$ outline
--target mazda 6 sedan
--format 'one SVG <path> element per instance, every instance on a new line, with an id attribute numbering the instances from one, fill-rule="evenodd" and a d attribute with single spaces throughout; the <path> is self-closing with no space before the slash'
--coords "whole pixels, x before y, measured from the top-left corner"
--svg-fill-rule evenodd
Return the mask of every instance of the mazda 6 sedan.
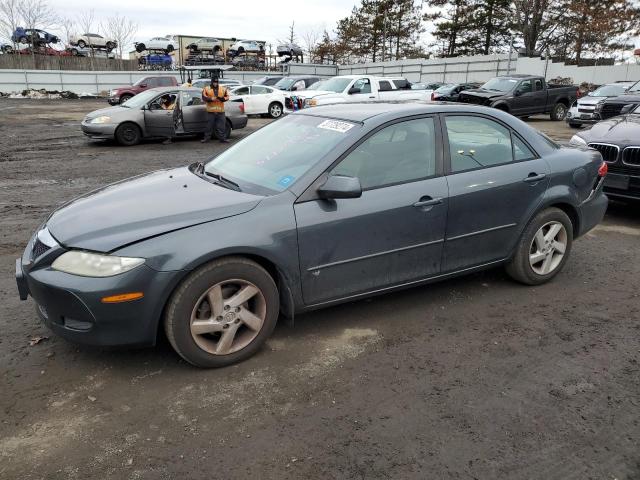
<path id="1" fill-rule="evenodd" d="M 75 342 L 97 345 L 153 344 L 163 330 L 177 353 L 190 363 L 203 367 L 225 366 L 253 355 L 271 334 L 280 316 L 292 318 L 297 313 L 501 265 L 518 281 L 532 286 L 551 280 L 566 264 L 574 241 L 601 221 L 608 203 L 601 186 L 607 170 L 600 153 L 592 149 L 562 148 L 515 117 L 495 109 L 453 104 L 390 104 L 378 103 L 325 106 L 304 110 L 269 124 L 205 163 L 149 173 L 90 192 L 53 212 L 29 241 L 22 257 L 16 261 L 16 277 L 21 298 L 34 297 L 37 315 L 57 334 Z"/>

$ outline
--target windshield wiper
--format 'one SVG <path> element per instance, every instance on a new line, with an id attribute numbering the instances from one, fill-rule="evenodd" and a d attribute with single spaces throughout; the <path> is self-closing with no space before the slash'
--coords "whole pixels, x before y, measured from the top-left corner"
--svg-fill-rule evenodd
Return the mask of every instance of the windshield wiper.
<path id="1" fill-rule="evenodd" d="M 236 183 L 230 180 L 219 174 L 206 171 L 203 173 L 207 176 L 215 179 L 219 185 L 237 191 L 241 191 L 240 186 Z"/>

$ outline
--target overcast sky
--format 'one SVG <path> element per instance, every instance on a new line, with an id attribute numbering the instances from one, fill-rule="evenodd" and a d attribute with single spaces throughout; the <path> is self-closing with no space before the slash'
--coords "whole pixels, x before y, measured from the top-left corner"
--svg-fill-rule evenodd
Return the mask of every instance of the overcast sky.
<path id="1" fill-rule="evenodd" d="M 80 11 L 94 9 L 97 21 L 118 13 L 128 16 L 140 24 L 136 40 L 142 40 L 157 36 L 173 34 L 263 40 L 273 43 L 279 38 L 286 38 L 291 22 L 295 20 L 295 27 L 298 34 L 310 29 L 324 29 L 333 30 L 338 19 L 345 17 L 351 12 L 354 3 L 348 0 L 303 0 L 295 3 L 290 0 L 248 0 L 238 1 L 174 0 L 110 0 L 106 2 L 97 2 L 82 0 L 55 0 L 50 3 L 57 8 L 60 15 L 75 18 Z"/>

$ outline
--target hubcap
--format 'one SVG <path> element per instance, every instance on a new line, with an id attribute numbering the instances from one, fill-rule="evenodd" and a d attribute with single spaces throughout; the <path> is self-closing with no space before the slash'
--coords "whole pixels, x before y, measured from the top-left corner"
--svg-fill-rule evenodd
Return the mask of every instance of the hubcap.
<path id="1" fill-rule="evenodd" d="M 563 259 L 566 249 L 568 240 L 567 236 L 567 232 L 563 224 L 555 220 L 544 225 L 538 230 L 533 239 L 530 246 L 529 261 L 534 272 L 539 275 L 548 275 L 557 269 Z"/>
<path id="2" fill-rule="evenodd" d="M 281 112 L 281 110 L 279 106 L 275 105 L 273 107 L 272 105 L 271 112 L 272 116 L 276 117 L 280 116 Z"/>
<path id="3" fill-rule="evenodd" d="M 565 116 L 565 109 L 563 105 L 562 107 L 558 107 L 557 112 L 558 116 L 562 118 Z"/>
<path id="4" fill-rule="evenodd" d="M 200 348 L 211 354 L 218 355 L 226 355 L 239 351 L 251 343 L 259 333 L 263 325 L 266 315 L 266 301 L 260 289 L 253 284 L 245 280 L 233 279 L 216 284 L 203 293 L 194 306 L 191 316 L 190 328 L 193 339 Z"/>

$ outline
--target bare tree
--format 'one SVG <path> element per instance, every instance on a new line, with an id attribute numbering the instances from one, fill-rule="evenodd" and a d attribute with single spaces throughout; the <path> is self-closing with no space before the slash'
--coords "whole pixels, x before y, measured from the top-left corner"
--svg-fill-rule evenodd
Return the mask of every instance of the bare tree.
<path id="1" fill-rule="evenodd" d="M 316 51 L 322 37 L 322 30 L 314 28 L 310 28 L 302 33 L 302 40 L 306 51 L 308 56 L 308 61 L 312 63 L 316 63 Z"/>
<path id="2" fill-rule="evenodd" d="M 64 33 L 64 39 L 66 44 L 69 44 L 71 36 L 76 33 L 76 21 L 69 17 L 62 17 L 59 21 L 60 28 Z"/>
<path id="3" fill-rule="evenodd" d="M 26 29 L 45 29 L 49 28 L 57 23 L 58 19 L 57 15 L 51 8 L 46 0 L 21 0 L 18 5 L 18 11 Z"/>
<path id="4" fill-rule="evenodd" d="M 12 38 L 13 33 L 19 25 L 21 20 L 19 9 L 20 0 L 0 0 L 0 36 L 4 37 L 8 40 Z M 14 46 L 15 48 L 15 41 Z"/>
<path id="5" fill-rule="evenodd" d="M 93 33 L 94 28 L 95 24 L 95 13 L 93 9 L 88 10 L 84 10 L 79 13 L 77 17 L 77 24 L 82 34 Z M 94 54 L 93 45 L 90 45 L 91 55 L 89 56 L 90 60 L 91 68 L 92 70 L 94 68 L 93 61 Z"/>
<path id="6" fill-rule="evenodd" d="M 138 23 L 118 13 L 114 16 L 107 18 L 102 27 L 105 34 L 117 42 L 117 52 L 119 57 L 123 59 L 124 48 L 130 44 L 138 30 L 139 26 Z"/>

